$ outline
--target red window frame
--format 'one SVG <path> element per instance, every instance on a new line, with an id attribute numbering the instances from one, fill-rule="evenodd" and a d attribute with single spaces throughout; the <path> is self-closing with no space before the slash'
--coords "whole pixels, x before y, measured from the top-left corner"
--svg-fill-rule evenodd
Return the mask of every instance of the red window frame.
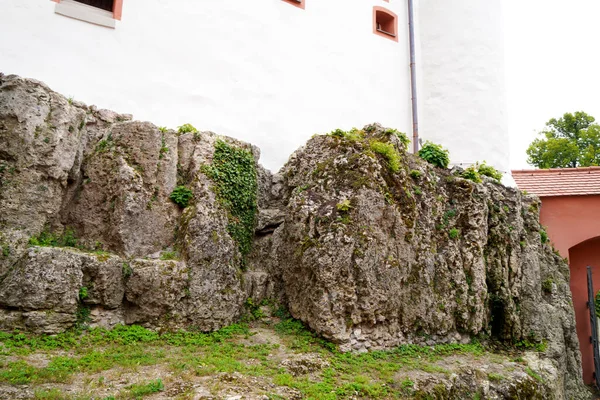
<path id="1" fill-rule="evenodd" d="M 398 18 L 396 14 L 389 10 L 383 7 L 377 6 L 373 6 L 373 33 L 379 36 L 398 42 Z M 378 29 L 378 23 L 377 19 L 378 13 L 382 13 L 387 15 L 391 19 L 392 29 L 391 33 L 389 30 L 384 32 Z"/>
<path id="2" fill-rule="evenodd" d="M 292 0 L 282 0 L 285 2 L 299 8 L 304 10 L 305 8 L 305 1 L 307 0 L 298 0 L 300 1 Z"/>

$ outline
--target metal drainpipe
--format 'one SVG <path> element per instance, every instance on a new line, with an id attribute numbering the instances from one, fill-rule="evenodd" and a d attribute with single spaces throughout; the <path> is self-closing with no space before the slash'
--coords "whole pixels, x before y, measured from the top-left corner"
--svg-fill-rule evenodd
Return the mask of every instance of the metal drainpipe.
<path id="1" fill-rule="evenodd" d="M 409 30 L 410 54 L 411 87 L 412 101 L 412 110 L 413 132 L 413 153 L 417 153 L 419 149 L 418 113 L 417 104 L 417 90 L 416 73 L 415 50 L 414 14 L 413 0 L 408 0 L 408 8 Z"/>

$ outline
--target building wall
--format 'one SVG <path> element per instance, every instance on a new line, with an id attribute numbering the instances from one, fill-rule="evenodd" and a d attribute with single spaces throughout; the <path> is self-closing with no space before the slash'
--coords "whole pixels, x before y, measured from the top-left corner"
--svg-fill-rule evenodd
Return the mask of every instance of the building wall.
<path id="1" fill-rule="evenodd" d="M 135 118 L 170 127 L 189 122 L 198 127 L 252 142 L 261 148 L 263 165 L 277 170 L 293 151 L 315 133 L 322 133 L 338 128 L 347 129 L 376 121 L 409 133 L 412 129 L 410 97 L 408 34 L 406 0 L 307 0 L 304 11 L 281 0 L 236 1 L 210 0 L 123 0 L 122 20 L 114 30 L 54 14 L 55 3 L 48 0 L 0 0 L 0 71 L 40 79 L 61 93 L 100 107 L 134 114 Z M 450 148 L 453 161 L 462 162 L 484 159 L 502 168 L 508 161 L 504 116 L 501 55 L 502 44 L 498 36 L 502 18 L 496 12 L 499 7 L 479 0 L 458 0 L 450 6 L 441 0 L 417 0 L 417 38 L 423 52 L 423 74 L 420 73 L 423 135 Z M 373 34 L 372 15 L 374 6 L 385 7 L 398 15 L 398 42 Z"/>
<path id="2" fill-rule="evenodd" d="M 569 258 L 569 249 L 591 238 L 600 236 L 600 195 L 596 196 L 569 196 L 541 197 L 542 205 L 540 213 L 540 223 L 545 226 L 549 237 L 553 245 L 560 253 L 564 258 Z"/>
<path id="3" fill-rule="evenodd" d="M 546 228 L 550 241 L 562 256 L 569 259 L 570 273 L 570 284 L 576 318 L 577 330 L 582 356 L 583 377 L 585 382 L 589 384 L 593 382 L 593 355 L 590 340 L 591 331 L 589 318 L 586 269 L 588 265 L 593 267 L 594 279 L 594 286 L 596 293 L 600 288 L 600 222 L 600 195 L 595 196 L 569 196 L 541 197 L 542 205 L 540 213 L 540 222 Z"/>
<path id="4" fill-rule="evenodd" d="M 569 250 L 571 278 L 571 288 L 573 296 L 573 303 L 576 316 L 577 330 L 582 356 L 583 377 L 585 383 L 592 384 L 594 380 L 593 375 L 594 370 L 593 357 L 593 348 L 590 342 L 591 330 L 589 310 L 587 306 L 588 297 L 587 282 L 587 266 L 592 266 L 594 292 L 598 292 L 600 288 L 600 238 L 597 237 L 580 244 L 574 247 Z"/>
<path id="5" fill-rule="evenodd" d="M 508 156 L 509 144 L 504 75 L 504 44 L 502 8 L 502 0 L 483 1 L 479 0 L 421 0 L 419 6 L 421 85 L 421 138 L 445 144 L 449 148 L 452 162 L 468 164 L 484 160 L 509 174 Z"/>

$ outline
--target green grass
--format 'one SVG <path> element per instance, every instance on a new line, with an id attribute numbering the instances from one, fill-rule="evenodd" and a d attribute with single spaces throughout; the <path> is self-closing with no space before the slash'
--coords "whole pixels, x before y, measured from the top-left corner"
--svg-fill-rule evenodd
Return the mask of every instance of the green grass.
<path id="1" fill-rule="evenodd" d="M 275 343 L 247 344 L 252 334 L 247 324 L 236 324 L 212 333 L 185 331 L 158 333 L 139 326 L 118 326 L 110 331 L 96 328 L 85 331 L 73 331 L 52 336 L 17 333 L 0 333 L 0 383 L 15 385 L 33 385 L 59 383 L 69 383 L 84 376 L 106 376 L 105 371 L 123 370 L 135 372 L 146 366 L 161 366 L 161 371 L 170 371 L 173 376 L 214 376 L 220 373 L 236 373 L 267 380 L 279 386 L 285 386 L 299 391 L 304 399 L 341 399 L 353 397 L 377 399 L 400 398 L 414 392 L 415 383 L 404 375 L 410 371 L 417 370 L 430 373 L 451 374 L 438 362 L 448 356 L 463 355 L 476 358 L 486 355 L 484 347 L 476 342 L 469 344 L 447 344 L 431 346 L 403 345 L 389 351 L 374 351 L 362 354 L 342 353 L 332 344 L 307 329 L 301 322 L 287 317 L 285 311 L 277 311 L 284 318 L 270 327 L 279 340 Z M 272 356 L 279 351 L 316 354 L 328 363 L 327 367 L 308 376 L 294 376 L 280 366 L 280 359 Z M 154 380 L 135 383 L 114 394 L 116 398 L 139 399 L 168 388 L 168 381 L 160 381 L 167 376 L 151 376 Z M 50 362 L 44 367 L 30 365 L 25 357 L 33 353 L 43 353 Z M 52 399 L 68 398 L 55 389 L 38 392 L 37 398 Z"/>
<path id="2" fill-rule="evenodd" d="M 128 398 L 135 399 L 140 399 L 144 397 L 164 390 L 164 386 L 161 379 L 156 379 L 158 380 L 153 381 L 143 384 L 136 384 L 132 385 L 128 388 L 129 390 L 129 394 Z"/>

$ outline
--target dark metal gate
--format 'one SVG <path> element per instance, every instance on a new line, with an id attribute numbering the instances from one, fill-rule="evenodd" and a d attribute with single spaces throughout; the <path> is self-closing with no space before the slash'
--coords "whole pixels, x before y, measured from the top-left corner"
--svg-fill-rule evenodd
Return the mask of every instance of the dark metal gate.
<path id="1" fill-rule="evenodd" d="M 589 265 L 587 269 L 588 297 L 588 306 L 590 314 L 591 332 L 591 341 L 593 348 L 594 370 L 594 375 L 596 387 L 600 388 L 600 357 L 598 337 L 598 329 L 596 312 L 594 291 L 592 277 L 592 271 Z"/>

